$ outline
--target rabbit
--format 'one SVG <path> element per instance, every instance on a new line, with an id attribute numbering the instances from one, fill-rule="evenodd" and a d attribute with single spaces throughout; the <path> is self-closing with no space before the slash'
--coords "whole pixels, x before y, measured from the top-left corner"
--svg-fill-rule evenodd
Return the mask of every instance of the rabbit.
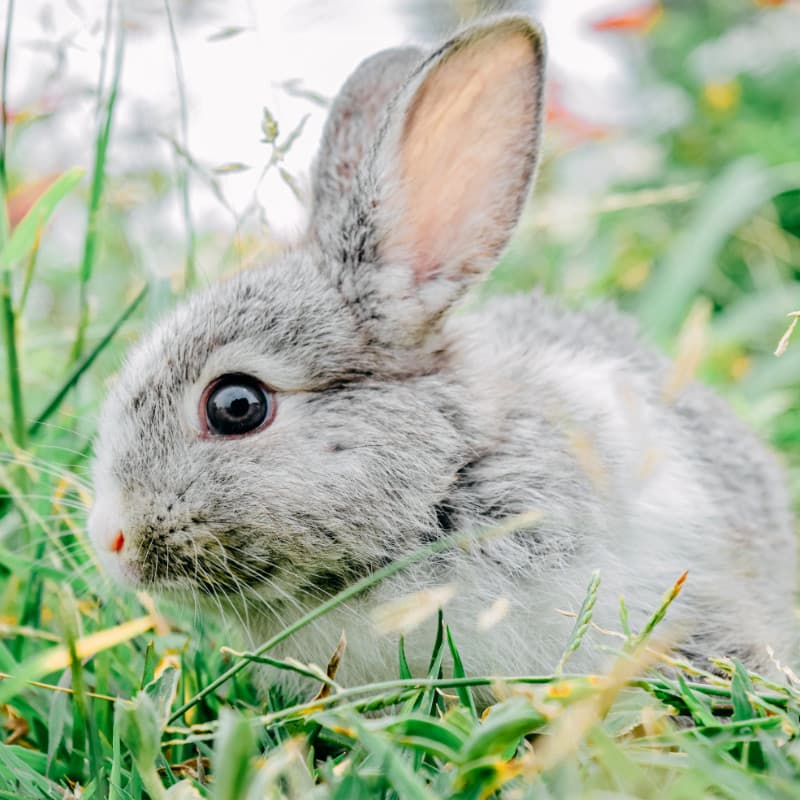
<path id="1" fill-rule="evenodd" d="M 605 304 L 572 311 L 538 291 L 466 304 L 470 290 L 492 271 L 514 230 L 537 172 L 543 112 L 546 44 L 536 23 L 510 14 L 475 21 L 431 52 L 407 47 L 380 52 L 359 65 L 333 104 L 312 173 L 310 224 L 304 236 L 271 264 L 248 269 L 196 294 L 155 327 L 129 354 L 101 410 L 93 470 L 96 498 L 87 524 L 99 558 L 113 577 L 130 586 L 152 589 L 189 606 L 201 600 L 235 622 L 244 640 L 257 645 L 337 592 L 395 560 L 446 537 L 522 519 L 517 529 L 425 558 L 326 614 L 282 643 L 274 653 L 324 665 L 344 630 L 349 644 L 337 677 L 352 684 L 397 677 L 397 638 L 376 626 L 374 609 L 429 587 L 451 587 L 444 613 L 469 674 L 551 674 L 575 622 L 558 609 L 577 612 L 594 569 L 602 575 L 594 618 L 598 625 L 619 630 L 618 598 L 625 596 L 632 629 L 640 628 L 684 569 L 689 579 L 668 612 L 681 651 L 692 658 L 729 655 L 756 669 L 771 669 L 767 644 L 785 661 L 794 657 L 795 529 L 784 477 L 772 454 L 712 391 L 691 382 L 674 398 L 665 391 L 674 367 L 641 337 L 633 321 Z M 425 674 L 434 620 L 408 631 L 405 651 L 414 674 Z M 614 642 L 592 632 L 570 663 L 574 670 L 601 669 Z M 260 680 L 292 682 L 285 672 L 265 672 Z M 493 624 L 478 624 L 494 608 Z"/>

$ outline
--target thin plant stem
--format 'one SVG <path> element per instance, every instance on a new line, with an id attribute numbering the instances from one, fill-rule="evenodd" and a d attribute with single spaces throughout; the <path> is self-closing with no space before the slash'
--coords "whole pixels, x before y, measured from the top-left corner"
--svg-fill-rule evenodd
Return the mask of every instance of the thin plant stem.
<path id="1" fill-rule="evenodd" d="M 2 276 L 0 310 L 2 317 L 2 338 L 5 347 L 11 415 L 11 436 L 18 447 L 24 448 L 26 443 L 24 404 L 18 344 L 16 315 L 14 310 L 12 273 L 9 269 L 3 269 Z M 14 0 L 8 0 L 2 58 L 2 77 L 0 81 L 0 247 L 7 241 L 9 228 L 6 199 L 8 189 L 7 180 L 7 98 L 8 68 L 14 9 Z"/>
<path id="2" fill-rule="evenodd" d="M 26 435 L 23 394 L 17 343 L 16 336 L 17 329 L 12 297 L 12 285 L 9 271 L 4 271 L 2 285 L 0 291 L 2 298 L 1 310 L 2 316 L 2 335 L 4 347 L 6 351 L 6 360 L 11 411 L 11 434 L 16 445 L 21 448 L 25 447 L 27 439 Z"/>
<path id="3" fill-rule="evenodd" d="M 78 362 L 83 352 L 89 319 L 89 283 L 92 275 L 96 254 L 98 229 L 97 222 L 105 181 L 105 168 L 115 108 L 122 71 L 124 52 L 124 31 L 120 10 L 115 60 L 107 102 L 101 108 L 95 142 L 95 153 L 88 209 L 87 224 L 79 276 L 79 314 L 76 335 L 70 357 L 70 363 Z M 113 1 L 107 0 L 106 26 L 111 26 L 113 22 Z M 102 97 L 104 80 L 103 69 L 101 74 L 97 89 L 98 98 Z M 104 51 L 110 41 L 110 37 L 106 37 Z"/>
<path id="4" fill-rule="evenodd" d="M 148 287 L 144 286 L 129 304 L 96 345 L 80 362 L 75 365 L 60 388 L 31 425 L 27 432 L 29 436 L 34 437 L 46 422 L 58 409 L 68 393 L 74 387 L 96 359 L 106 348 L 122 326 L 139 306 L 148 291 Z"/>
<path id="5" fill-rule="evenodd" d="M 196 277 L 196 237 L 191 212 L 190 183 L 191 168 L 188 160 L 178 172 L 178 181 L 181 198 L 182 211 L 187 234 L 185 264 L 184 286 L 187 290 L 194 285 Z M 178 96 L 181 134 L 181 149 L 187 154 L 189 149 L 188 140 L 188 109 L 185 90 L 185 80 L 178 41 L 171 10 L 169 0 L 164 0 L 164 5 L 167 17 L 174 63 Z"/>
<path id="6" fill-rule="evenodd" d="M 6 25 L 2 58 L 2 74 L 0 88 L 0 94 L 2 105 L 0 117 L 0 179 L 4 198 L 7 191 L 7 166 L 6 162 L 7 148 L 7 120 L 8 116 L 7 103 L 8 64 L 10 48 L 10 44 L 14 10 L 15 0 L 8 0 L 6 18 Z"/>

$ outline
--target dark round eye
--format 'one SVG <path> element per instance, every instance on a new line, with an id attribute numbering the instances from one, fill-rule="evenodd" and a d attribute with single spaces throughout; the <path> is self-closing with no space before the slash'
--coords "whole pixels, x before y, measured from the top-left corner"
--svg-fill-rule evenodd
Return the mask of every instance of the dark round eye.
<path id="1" fill-rule="evenodd" d="M 204 394 L 206 399 L 201 404 L 201 416 L 208 433 L 217 436 L 240 436 L 256 431 L 272 421 L 275 409 L 274 397 L 264 385 L 254 377 L 242 374 L 228 374 L 219 378 L 210 385 Z"/>

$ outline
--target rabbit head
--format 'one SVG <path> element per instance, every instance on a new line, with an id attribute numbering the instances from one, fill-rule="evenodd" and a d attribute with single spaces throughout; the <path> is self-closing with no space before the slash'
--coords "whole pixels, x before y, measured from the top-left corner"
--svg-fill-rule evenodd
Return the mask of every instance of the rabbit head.
<path id="1" fill-rule="evenodd" d="M 536 169 L 542 111 L 544 52 L 541 34 L 524 18 L 509 15 L 474 24 L 428 56 L 414 49 L 388 50 L 362 63 L 333 105 L 313 175 L 313 212 L 307 237 L 272 264 L 243 272 L 193 297 L 164 321 L 129 355 L 102 409 L 94 470 L 96 500 L 89 522 L 94 545 L 111 572 L 135 585 L 219 595 L 254 594 L 274 605 L 300 594 L 329 593 L 440 532 L 440 502 L 482 435 L 482 403 L 444 373 L 450 350 L 445 319 L 467 290 L 493 267 L 514 229 Z"/>

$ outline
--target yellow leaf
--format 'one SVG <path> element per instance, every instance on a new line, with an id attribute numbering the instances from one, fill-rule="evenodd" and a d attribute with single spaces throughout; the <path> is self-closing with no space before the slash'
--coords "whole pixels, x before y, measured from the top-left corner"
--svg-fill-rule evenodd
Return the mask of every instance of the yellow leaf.
<path id="1" fill-rule="evenodd" d="M 79 659 L 89 658 L 105 650 L 130 640 L 155 627 L 156 622 L 152 616 L 146 615 L 105 630 L 99 631 L 76 640 L 75 645 L 75 652 Z M 37 666 L 41 667 L 42 675 L 65 669 L 70 665 L 70 658 L 69 649 L 65 646 L 59 646 L 44 653 L 38 661 Z"/>

